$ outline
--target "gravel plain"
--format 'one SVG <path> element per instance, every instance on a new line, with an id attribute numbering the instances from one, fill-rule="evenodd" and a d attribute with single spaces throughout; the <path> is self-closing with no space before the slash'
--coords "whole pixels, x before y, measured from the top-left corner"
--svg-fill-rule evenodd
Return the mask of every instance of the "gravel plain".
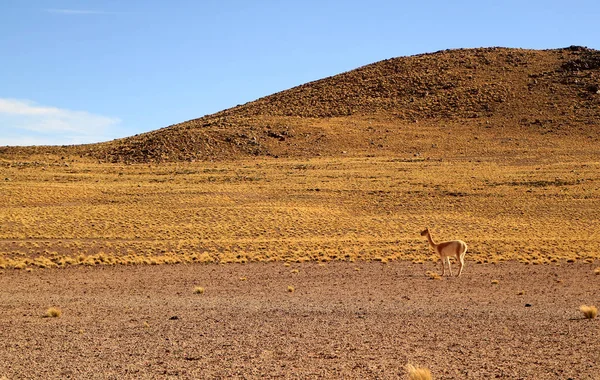
<path id="1" fill-rule="evenodd" d="M 600 375 L 600 319 L 585 319 L 579 309 L 582 304 L 600 305 L 600 276 L 594 274 L 595 263 L 563 263 L 556 265 L 527 265 L 519 263 L 480 264 L 468 263 L 461 278 L 431 279 L 425 272 L 439 270 L 439 263 L 414 264 L 407 262 L 346 262 L 287 264 L 280 263 L 88 267 L 26 271 L 6 270 L 0 274 L 0 378 L 80 379 L 221 378 L 333 378 L 382 379 L 406 377 L 406 363 L 429 368 L 436 379 L 500 378 L 515 379 L 598 379 Z M 48 307 L 60 308 L 62 315 L 54 318 L 44 316 Z M 204 293 L 193 292 L 196 287 L 204 287 Z"/>

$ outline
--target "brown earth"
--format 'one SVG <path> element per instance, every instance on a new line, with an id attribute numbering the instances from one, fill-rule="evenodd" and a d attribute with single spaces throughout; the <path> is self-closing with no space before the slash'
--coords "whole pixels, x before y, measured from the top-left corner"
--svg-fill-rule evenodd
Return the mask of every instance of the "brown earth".
<path id="1" fill-rule="evenodd" d="M 4 271 L 0 277 L 0 377 L 9 379 L 32 378 L 142 379 L 147 378 L 404 378 L 407 362 L 429 368 L 436 379 L 499 379 L 597 379 L 600 374 L 599 319 L 584 319 L 578 309 L 581 304 L 600 304 L 600 276 L 593 274 L 594 263 L 568 263 L 532 266 L 517 263 L 477 264 L 468 261 L 463 277 L 432 280 L 424 274 L 439 267 L 433 263 L 413 264 L 405 262 L 379 263 L 374 262 L 284 265 L 280 263 L 260 264 L 86 267 L 76 267 L 62 270 Z M 42 317 L 51 306 L 63 310 L 59 318 Z M 205 287 L 204 295 L 193 293 L 196 286 Z"/>
<path id="2" fill-rule="evenodd" d="M 597 144 L 600 140 L 600 130 L 596 122 L 600 117 L 600 51 L 573 46 L 565 49 L 533 50 L 501 48 L 459 49 L 385 60 L 344 73 L 312 82 L 217 113 L 147 133 L 105 143 L 72 147 L 0 148 L 0 156 L 19 154 L 28 155 L 36 153 L 76 154 L 112 162 L 185 161 L 223 159 L 258 156 L 312 157 L 320 155 L 402 153 L 436 154 L 421 146 L 416 153 L 414 140 L 420 140 L 415 130 L 435 130 L 451 141 L 444 151 L 450 155 L 467 146 L 476 153 L 491 155 L 484 146 L 500 133 L 508 146 L 535 149 L 536 143 L 554 137 L 577 144 L 583 141 Z M 478 137 L 479 141 L 473 141 L 472 136 L 483 131 L 492 132 Z"/>

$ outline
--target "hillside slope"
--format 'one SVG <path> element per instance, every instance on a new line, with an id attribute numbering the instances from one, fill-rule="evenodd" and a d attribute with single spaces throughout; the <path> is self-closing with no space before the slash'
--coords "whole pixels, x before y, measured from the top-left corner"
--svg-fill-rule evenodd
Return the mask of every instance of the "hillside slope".
<path id="1" fill-rule="evenodd" d="M 344 73 L 299 86 L 217 113 L 151 132 L 109 142 L 72 148 L 79 154 L 113 162 L 183 161 L 245 157 L 256 155 L 285 156 L 307 156 L 337 154 L 342 152 L 375 154 L 382 151 L 400 154 L 436 154 L 425 150 L 442 147 L 445 153 L 456 154 L 472 149 L 483 151 L 501 140 L 513 148 L 529 143 L 529 148 L 554 145 L 549 137 L 597 142 L 600 131 L 596 123 L 600 118 L 600 51 L 573 46 L 568 48 L 542 51 L 504 48 L 460 49 L 385 60 Z M 0 154 L 9 150 L 3 147 Z"/>

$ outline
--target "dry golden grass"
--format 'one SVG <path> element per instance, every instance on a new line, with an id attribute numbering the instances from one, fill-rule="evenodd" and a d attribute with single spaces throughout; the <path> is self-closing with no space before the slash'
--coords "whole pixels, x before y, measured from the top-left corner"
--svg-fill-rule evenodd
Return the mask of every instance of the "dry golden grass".
<path id="1" fill-rule="evenodd" d="M 205 290 L 205 288 L 200 286 L 196 286 L 194 289 L 194 293 L 197 294 L 204 294 Z"/>
<path id="2" fill-rule="evenodd" d="M 594 306 L 582 305 L 581 307 L 580 305 L 580 310 L 583 314 L 585 318 L 589 319 L 593 319 L 597 317 L 598 313 L 598 309 Z"/>
<path id="3" fill-rule="evenodd" d="M 288 286 L 287 289 L 287 291 L 291 293 L 295 291 L 295 288 L 292 286 Z"/>
<path id="4" fill-rule="evenodd" d="M 408 364 L 407 367 L 408 380 L 431 380 L 432 376 L 430 370 L 426 368 L 416 367 L 412 364 Z"/>
<path id="5" fill-rule="evenodd" d="M 506 161 L 502 158 L 476 160 L 460 156 L 431 160 L 393 155 L 333 157 L 306 159 L 263 159 L 216 163 L 204 162 L 152 165 L 99 164 L 78 158 L 41 157 L 27 161 L 0 160 L 0 177 L 11 181 L 0 181 L 0 221 L 0 269 L 57 268 L 72 266 L 272 262 L 291 263 L 311 261 L 325 264 L 331 261 L 379 261 L 383 263 L 396 260 L 429 263 L 438 261 L 418 232 L 429 224 L 438 239 L 462 239 L 468 243 L 467 263 L 489 263 L 504 260 L 534 261 L 539 264 L 571 260 L 599 259 L 600 235 L 579 232 L 600 230 L 597 216 L 600 212 L 600 162 L 592 157 L 554 155 L 552 163 L 547 161 L 542 148 L 537 157 L 523 151 L 518 161 Z M 439 132 L 423 130 L 432 139 Z"/>
<path id="6" fill-rule="evenodd" d="M 491 281 L 491 284 L 495 285 L 499 284 L 499 280 L 495 280 L 495 279 Z"/>
<path id="7" fill-rule="evenodd" d="M 600 267 L 598 267 L 594 269 L 594 274 L 596 275 L 600 275 Z"/>
<path id="8" fill-rule="evenodd" d="M 54 307 L 50 307 L 46 312 L 44 316 L 48 318 L 57 318 L 61 316 L 62 315 L 62 311 L 58 308 Z"/>

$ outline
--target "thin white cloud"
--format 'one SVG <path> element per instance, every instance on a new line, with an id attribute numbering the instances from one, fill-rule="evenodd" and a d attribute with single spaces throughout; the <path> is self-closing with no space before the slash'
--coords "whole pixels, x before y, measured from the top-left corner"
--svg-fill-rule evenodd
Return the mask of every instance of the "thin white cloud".
<path id="1" fill-rule="evenodd" d="M 0 98 L 0 114 L 27 115 L 53 115 L 60 114 L 61 110 L 54 107 L 50 107 L 40 106 L 30 101 L 25 100 L 21 100 L 6 98 Z"/>
<path id="2" fill-rule="evenodd" d="M 76 111 L 49 106 L 39 105 L 33 102 L 26 100 L 0 98 L 0 145 L 63 145 L 89 143 L 109 140 L 117 137 L 121 119 L 94 114 L 84 111 Z"/>
<path id="3" fill-rule="evenodd" d="M 104 14 L 110 14 L 110 12 L 101 11 L 95 10 L 89 10 L 67 9 L 45 9 L 46 12 L 50 13 L 68 15 L 83 15 Z"/>

